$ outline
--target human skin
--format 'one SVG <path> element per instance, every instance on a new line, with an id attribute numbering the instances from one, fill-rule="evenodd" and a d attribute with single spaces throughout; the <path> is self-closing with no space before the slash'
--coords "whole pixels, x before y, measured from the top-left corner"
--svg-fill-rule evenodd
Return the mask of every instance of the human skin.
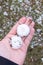
<path id="1" fill-rule="evenodd" d="M 32 39 L 35 31 L 34 26 L 35 24 L 30 17 L 26 18 L 27 17 L 22 17 L 13 27 L 10 31 L 4 38 L 4 40 L 3 38 L 0 42 L 0 56 L 2 56 L 18 64 L 19 65 L 23 65 L 24 61 L 26 56 L 27 50 Z M 22 47 L 16 50 L 11 48 L 10 46 L 10 42 L 9 42 L 11 37 L 16 34 L 18 34 L 16 32 L 18 25 L 20 25 L 21 24 L 26 24 L 30 26 L 30 34 L 26 37 L 22 37 L 23 43 Z"/>

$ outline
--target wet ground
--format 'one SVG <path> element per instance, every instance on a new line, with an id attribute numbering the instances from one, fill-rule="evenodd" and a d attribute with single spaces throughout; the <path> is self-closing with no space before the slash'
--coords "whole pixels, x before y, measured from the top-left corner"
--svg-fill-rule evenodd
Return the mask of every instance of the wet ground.
<path id="1" fill-rule="evenodd" d="M 15 23 L 17 21 L 23 16 L 30 17 L 28 16 L 32 17 L 36 25 L 35 24 L 35 28 L 36 32 L 35 32 L 33 40 L 32 40 L 29 48 L 28 49 L 26 60 L 25 59 L 24 65 L 43 65 L 43 0 L 0 0 L 0 41 L 3 37 L 4 39 L 4 36 L 8 33 L 11 28 Z"/>

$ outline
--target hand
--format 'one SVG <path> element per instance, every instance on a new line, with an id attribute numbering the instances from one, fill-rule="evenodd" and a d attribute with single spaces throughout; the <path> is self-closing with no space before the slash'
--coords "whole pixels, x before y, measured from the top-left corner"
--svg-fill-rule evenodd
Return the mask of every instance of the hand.
<path id="1" fill-rule="evenodd" d="M 2 56 L 20 65 L 23 65 L 26 55 L 27 50 L 31 40 L 32 40 L 35 30 L 34 29 L 34 24 L 35 24 L 30 17 L 26 18 L 27 17 L 23 17 L 15 24 L 17 25 L 14 25 L 10 32 L 4 37 L 5 38 L 1 40 L 0 43 L 0 56 Z M 9 42 L 11 37 L 16 34 L 16 32 L 18 25 L 23 24 L 24 23 L 28 25 L 30 25 L 30 29 L 31 29 L 30 33 L 27 37 L 23 37 L 22 40 L 23 40 L 23 44 L 21 48 L 17 50 L 11 48 L 10 46 L 10 42 Z"/>

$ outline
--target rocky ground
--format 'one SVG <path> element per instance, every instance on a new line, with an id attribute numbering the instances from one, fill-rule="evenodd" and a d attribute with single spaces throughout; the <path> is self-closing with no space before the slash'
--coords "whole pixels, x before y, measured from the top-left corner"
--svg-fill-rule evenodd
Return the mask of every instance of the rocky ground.
<path id="1" fill-rule="evenodd" d="M 26 60 L 25 59 L 24 65 L 43 65 L 43 0 L 0 0 L 0 41 L 3 37 L 4 39 L 4 36 L 8 33 L 11 28 L 15 23 L 17 21 L 23 16 L 29 17 L 28 16 L 32 17 L 36 24 L 35 27 L 36 32 L 35 32 L 33 40 L 32 40 L 29 48 L 28 49 Z"/>

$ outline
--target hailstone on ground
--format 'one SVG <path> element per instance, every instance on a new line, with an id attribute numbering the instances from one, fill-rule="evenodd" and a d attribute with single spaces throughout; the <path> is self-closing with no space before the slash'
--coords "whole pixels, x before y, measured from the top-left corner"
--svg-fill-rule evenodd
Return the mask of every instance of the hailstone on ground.
<path id="1" fill-rule="evenodd" d="M 30 32 L 30 27 L 29 26 L 25 24 L 22 24 L 18 26 L 17 29 L 17 34 L 22 37 L 25 36 L 27 36 Z"/>
<path id="2" fill-rule="evenodd" d="M 23 42 L 21 38 L 22 37 L 20 37 L 16 35 L 14 35 L 11 39 L 11 44 L 12 48 L 17 49 L 21 47 Z"/>

